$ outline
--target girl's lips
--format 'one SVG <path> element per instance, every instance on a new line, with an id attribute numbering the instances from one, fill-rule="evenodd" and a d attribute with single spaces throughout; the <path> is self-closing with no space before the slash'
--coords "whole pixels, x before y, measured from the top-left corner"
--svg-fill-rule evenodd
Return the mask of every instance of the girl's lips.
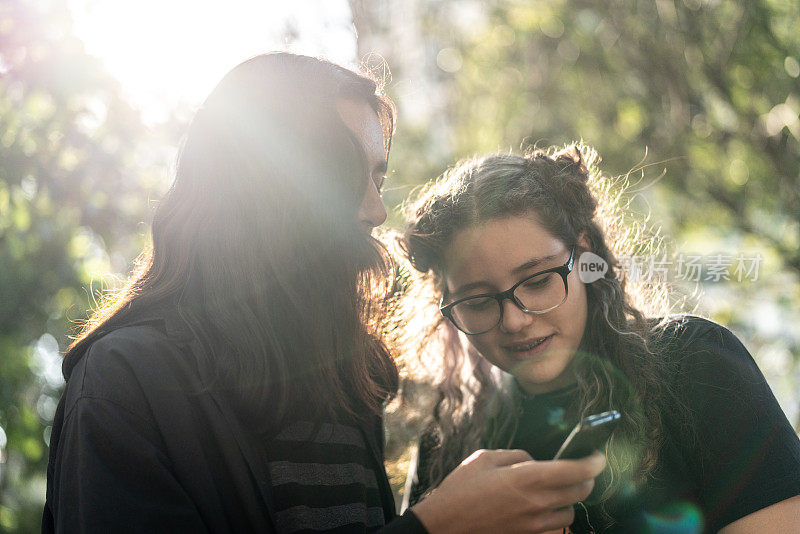
<path id="1" fill-rule="evenodd" d="M 526 360 L 536 356 L 545 352 L 555 334 L 551 334 L 543 339 L 539 344 L 529 348 L 525 348 L 533 343 L 516 344 L 503 347 L 506 352 L 515 360 Z"/>

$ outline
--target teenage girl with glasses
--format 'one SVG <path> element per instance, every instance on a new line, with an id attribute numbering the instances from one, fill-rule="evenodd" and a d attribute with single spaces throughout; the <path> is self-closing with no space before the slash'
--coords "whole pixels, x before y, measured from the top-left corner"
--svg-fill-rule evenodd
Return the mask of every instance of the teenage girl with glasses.
<path id="1" fill-rule="evenodd" d="M 475 449 L 524 449 L 536 460 L 550 460 L 579 419 L 615 408 L 623 417 L 604 448 L 609 463 L 590 496 L 576 507 L 572 532 L 684 532 L 792 532 L 800 522 L 800 442 L 751 356 L 730 330 L 695 316 L 665 316 L 665 288 L 641 279 L 626 281 L 616 258 L 643 252 L 638 232 L 626 231 L 624 210 L 612 184 L 596 167 L 597 154 L 585 145 L 524 155 L 498 154 L 466 161 L 426 187 L 409 209 L 409 223 L 400 244 L 414 268 L 423 273 L 441 314 L 421 340 L 430 358 L 423 363 L 436 369 L 436 401 L 410 473 L 409 504 L 434 496 L 438 486 L 447 484 L 447 474 Z"/>

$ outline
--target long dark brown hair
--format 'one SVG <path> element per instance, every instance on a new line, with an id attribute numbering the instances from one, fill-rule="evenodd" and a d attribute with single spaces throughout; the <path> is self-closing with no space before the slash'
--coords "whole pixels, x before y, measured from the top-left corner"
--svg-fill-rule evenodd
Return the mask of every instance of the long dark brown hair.
<path id="1" fill-rule="evenodd" d="M 407 208 L 409 223 L 399 244 L 413 267 L 423 274 L 431 304 L 444 294 L 446 269 L 444 252 L 458 231 L 500 217 L 534 214 L 548 232 L 568 246 L 585 234 L 590 250 L 610 265 L 605 277 L 586 285 L 588 310 L 586 328 L 574 368 L 578 392 L 574 407 L 580 417 L 610 409 L 619 409 L 626 416 L 607 446 L 608 467 L 601 504 L 626 484 L 642 484 L 654 468 L 666 433 L 659 400 L 670 397 L 679 408 L 682 404 L 662 379 L 672 371 L 656 354 L 668 321 L 650 322 L 645 315 L 662 315 L 670 308 L 665 285 L 657 280 L 625 280 L 616 257 L 656 252 L 659 239 L 647 238 L 641 227 L 629 224 L 621 181 L 610 180 L 598 170 L 596 152 L 585 144 L 531 151 L 525 155 L 495 154 L 464 161 L 424 188 Z M 470 453 L 481 447 L 500 448 L 510 446 L 521 394 L 511 379 L 483 359 L 447 320 L 439 316 L 430 328 L 404 341 L 409 352 L 423 355 L 426 371 L 432 371 L 437 394 L 428 427 L 439 443 L 421 476 L 432 489 Z M 418 299 L 422 290 L 410 292 L 410 301 Z"/>
<path id="2" fill-rule="evenodd" d="M 140 312 L 162 307 L 173 309 L 198 342 L 192 355 L 212 379 L 207 385 L 228 393 L 241 414 L 265 431 L 276 428 L 295 410 L 311 406 L 330 415 L 377 413 L 397 389 L 398 372 L 376 327 L 392 261 L 383 247 L 360 227 L 356 215 L 369 178 L 364 149 L 336 111 L 341 98 L 367 102 L 378 115 L 383 129 L 387 157 L 394 127 L 394 107 L 376 80 L 320 59 L 287 53 L 259 55 L 237 66 L 223 78 L 191 121 L 179 154 L 174 183 L 157 206 L 152 225 L 152 246 L 141 255 L 139 265 L 124 289 L 104 303 L 87 322 L 68 349 L 63 368 L 66 378 L 89 343 L 109 330 L 127 324 Z"/>

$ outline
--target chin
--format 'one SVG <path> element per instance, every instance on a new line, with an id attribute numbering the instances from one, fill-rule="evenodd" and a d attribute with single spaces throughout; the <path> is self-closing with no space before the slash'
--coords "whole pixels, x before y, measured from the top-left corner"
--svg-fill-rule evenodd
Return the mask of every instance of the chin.
<path id="1" fill-rule="evenodd" d="M 516 376 L 518 381 L 538 387 L 546 388 L 547 386 L 554 385 L 558 375 L 546 375 L 544 376 L 540 375 L 532 376 L 518 373 L 514 376 Z"/>
<path id="2" fill-rule="evenodd" d="M 515 367 L 511 372 L 521 384 L 526 384 L 545 391 L 560 388 L 562 384 L 567 365 L 559 365 L 557 369 L 544 365 L 547 362 L 537 362 L 527 361 Z"/>

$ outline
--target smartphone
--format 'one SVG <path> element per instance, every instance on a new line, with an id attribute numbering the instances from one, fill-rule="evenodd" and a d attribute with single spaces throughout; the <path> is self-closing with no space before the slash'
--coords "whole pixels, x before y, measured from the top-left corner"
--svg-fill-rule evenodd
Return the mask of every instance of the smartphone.
<path id="1" fill-rule="evenodd" d="M 553 459 L 579 459 L 590 455 L 596 450 L 600 450 L 610 437 L 613 430 L 621 419 L 621 414 L 616 409 L 602 413 L 591 415 L 581 420 L 574 428 L 565 440 Z"/>

